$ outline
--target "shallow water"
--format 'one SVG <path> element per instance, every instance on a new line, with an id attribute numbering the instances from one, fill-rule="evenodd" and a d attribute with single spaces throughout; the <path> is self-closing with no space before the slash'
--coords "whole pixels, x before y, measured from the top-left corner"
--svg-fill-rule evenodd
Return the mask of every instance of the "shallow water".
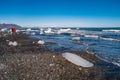
<path id="1" fill-rule="evenodd" d="M 39 33 L 41 32 L 35 32 L 35 35 L 30 35 L 35 38 L 41 39 L 47 42 L 54 42 L 57 44 L 47 45 L 47 46 L 50 50 L 63 52 L 68 51 L 86 51 L 90 53 L 96 53 L 98 57 L 99 56 L 102 59 L 111 63 L 115 63 L 113 64 L 120 66 L 120 28 L 71 28 L 71 30 L 64 32 L 60 33 L 62 34 L 57 34 L 57 31 L 59 31 L 59 28 L 55 29 L 57 28 L 52 28 L 51 30 L 55 33 L 49 34 L 45 34 L 45 33 L 41 35 Z M 73 41 L 72 38 L 75 37 L 80 37 L 80 41 Z M 43 32 L 45 30 L 47 30 L 43 28 Z"/>

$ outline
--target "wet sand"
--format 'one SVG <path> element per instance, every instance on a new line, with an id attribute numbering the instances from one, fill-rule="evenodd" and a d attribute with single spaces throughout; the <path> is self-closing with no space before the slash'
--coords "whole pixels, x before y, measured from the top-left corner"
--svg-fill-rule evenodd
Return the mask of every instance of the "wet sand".
<path id="1" fill-rule="evenodd" d="M 93 63 L 94 63 L 94 67 L 86 68 L 80 67 L 82 66 L 77 66 L 69 62 L 65 59 L 62 57 L 61 53 L 48 50 L 46 47 L 47 44 L 51 44 L 53 44 L 49 42 L 46 44 L 45 45 L 41 45 L 37 44 L 37 41 L 39 40 L 34 39 L 30 39 L 29 40 L 28 35 L 22 34 L 14 34 L 4 37 L 0 37 L 0 80 L 119 80 L 120 78 L 120 68 L 114 65 L 103 61 L 99 59 L 94 55 L 96 54 L 89 54 L 86 52 L 75 51 L 71 53 L 73 53 L 79 55 L 84 58 Z M 19 45 L 15 46 L 9 46 L 8 43 L 10 41 L 17 41 Z"/>

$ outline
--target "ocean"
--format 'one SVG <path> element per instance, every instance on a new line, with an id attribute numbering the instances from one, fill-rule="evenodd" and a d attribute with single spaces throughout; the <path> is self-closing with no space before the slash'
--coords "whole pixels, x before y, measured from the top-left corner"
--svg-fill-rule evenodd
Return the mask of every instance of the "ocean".
<path id="1" fill-rule="evenodd" d="M 118 66 L 120 66 L 120 27 L 116 27 L 118 28 L 31 28 L 31 29 L 27 31 L 30 35 L 31 33 L 31 37 L 43 40 L 46 42 L 53 42 L 57 44 L 52 44 L 46 45 L 47 48 L 53 51 L 62 52 L 60 53 L 64 52 L 79 51 L 86 51 L 91 54 L 96 54 L 96 56 L 103 60 L 107 62 L 112 63 Z M 80 40 L 74 41 L 73 38 L 80 38 Z"/>

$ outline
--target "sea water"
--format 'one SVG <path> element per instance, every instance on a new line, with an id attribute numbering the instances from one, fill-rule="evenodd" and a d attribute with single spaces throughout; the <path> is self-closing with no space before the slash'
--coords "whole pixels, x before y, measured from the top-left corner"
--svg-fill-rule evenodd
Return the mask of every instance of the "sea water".
<path id="1" fill-rule="evenodd" d="M 62 28 L 51 28 L 54 33 L 50 34 L 45 34 L 45 33 L 41 35 L 42 34 L 38 34 L 41 32 L 36 32 L 36 34 L 34 35 L 32 35 L 32 37 L 44 40 L 46 42 L 53 42 L 57 44 L 52 44 L 46 45 L 47 48 L 54 51 L 63 52 L 70 51 L 68 52 L 73 51 L 87 51 L 88 53 L 95 54 L 100 58 L 106 61 L 114 64 L 120 66 L 120 29 L 119 27 L 117 28 L 68 28 L 71 30 L 64 32 L 60 33 L 62 34 L 57 34 L 57 30 L 58 31 Z M 75 41 L 71 39 L 74 37 L 80 37 L 80 40 L 79 41 Z M 46 30 L 47 28 L 43 29 L 41 30 Z"/>

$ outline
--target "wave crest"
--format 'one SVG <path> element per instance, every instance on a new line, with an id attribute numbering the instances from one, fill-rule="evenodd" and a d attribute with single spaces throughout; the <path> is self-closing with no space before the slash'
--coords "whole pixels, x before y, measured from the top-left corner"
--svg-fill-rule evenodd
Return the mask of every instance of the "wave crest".
<path id="1" fill-rule="evenodd" d="M 108 32 L 120 32 L 120 30 L 114 30 L 110 29 L 112 30 L 103 30 L 101 31 Z"/>

